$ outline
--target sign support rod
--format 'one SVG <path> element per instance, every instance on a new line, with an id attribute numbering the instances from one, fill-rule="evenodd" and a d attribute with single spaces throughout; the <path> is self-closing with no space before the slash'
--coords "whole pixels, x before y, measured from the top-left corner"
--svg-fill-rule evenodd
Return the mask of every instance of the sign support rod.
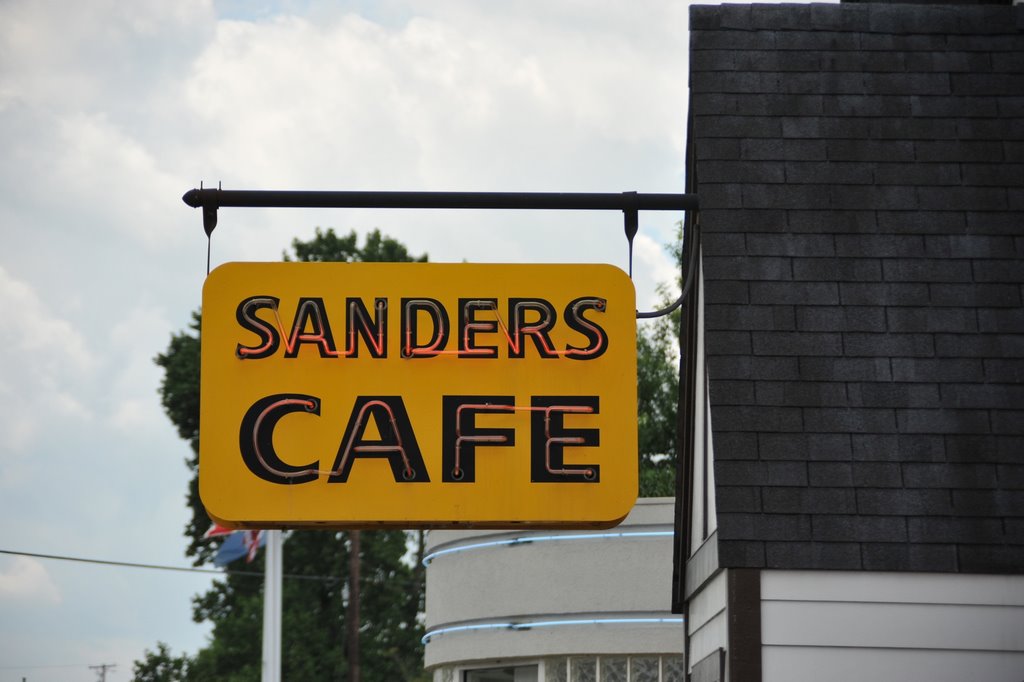
<path id="1" fill-rule="evenodd" d="M 201 188 L 189 190 L 182 196 L 183 202 L 194 208 L 203 207 L 204 228 L 208 236 L 216 226 L 218 209 L 224 207 L 295 208 L 467 209 L 598 210 L 622 210 L 625 215 L 627 236 L 633 230 L 637 211 L 685 211 L 698 209 L 697 194 L 645 193 L 630 192 L 614 193 L 498 192 L 353 191 L 330 191 L 230 190 Z"/>
<path id="2" fill-rule="evenodd" d="M 633 240 L 638 231 L 640 211 L 696 211 L 699 207 L 698 195 L 691 193 L 640 193 L 633 191 L 617 193 L 499 192 L 363 191 L 253 190 L 228 190 L 201 187 L 186 192 L 181 199 L 189 206 L 203 209 L 203 225 L 208 239 L 216 227 L 219 209 L 223 207 L 284 208 L 350 208 L 429 209 L 540 210 L 618 210 L 623 212 L 624 228 L 629 250 L 629 274 L 632 278 Z M 642 313 L 640 317 L 658 317 L 672 311 L 666 310 Z"/>
<path id="3" fill-rule="evenodd" d="M 463 209 L 608 210 L 690 210 L 698 208 L 697 194 L 619 193 L 496 192 L 351 191 L 326 191 L 228 190 L 208 188 L 190 190 L 183 195 L 183 201 L 193 208 L 204 207 L 365 208 Z"/>

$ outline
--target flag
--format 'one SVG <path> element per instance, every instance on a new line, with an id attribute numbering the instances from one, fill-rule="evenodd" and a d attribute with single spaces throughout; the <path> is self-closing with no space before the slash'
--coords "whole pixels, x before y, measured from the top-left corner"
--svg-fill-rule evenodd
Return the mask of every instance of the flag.
<path id="1" fill-rule="evenodd" d="M 254 559 L 258 548 L 265 545 L 266 541 L 265 533 L 260 530 L 253 531 L 232 531 L 221 544 L 214 558 L 214 565 L 222 567 L 244 556 L 250 564 Z"/>
<path id="2" fill-rule="evenodd" d="M 243 532 L 243 544 L 246 550 L 247 563 L 252 563 L 260 546 L 266 545 L 266 534 L 261 530 L 257 531 L 247 531 Z"/>
<path id="3" fill-rule="evenodd" d="M 203 539 L 208 539 L 232 534 L 236 530 L 221 526 L 215 522 L 213 522 L 209 529 L 203 534 Z"/>

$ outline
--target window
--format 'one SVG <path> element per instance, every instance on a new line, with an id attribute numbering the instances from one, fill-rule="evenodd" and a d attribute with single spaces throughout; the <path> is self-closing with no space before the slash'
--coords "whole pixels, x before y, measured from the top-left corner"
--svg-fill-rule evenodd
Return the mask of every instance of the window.
<path id="1" fill-rule="evenodd" d="M 464 682 L 538 682 L 538 665 L 526 665 L 524 666 L 511 666 L 471 670 L 464 671 L 463 678 Z"/>
<path id="2" fill-rule="evenodd" d="M 686 671 L 683 656 L 667 656 L 662 658 L 663 672 L 662 682 L 686 682 Z"/>
<path id="3" fill-rule="evenodd" d="M 630 659 L 630 682 L 660 682 L 659 677 L 659 657 L 635 657 Z"/>
<path id="4" fill-rule="evenodd" d="M 628 682 L 628 658 L 624 657 L 602 657 L 600 660 L 600 670 L 601 682 Z"/>
<path id="5" fill-rule="evenodd" d="M 597 658 L 591 657 L 581 657 L 577 658 L 571 658 L 569 663 L 570 673 L 570 682 L 597 682 Z"/>
<path id="6" fill-rule="evenodd" d="M 545 682 L 567 682 L 567 659 L 563 657 L 545 660 Z"/>
<path id="7" fill-rule="evenodd" d="M 433 682 L 686 682 L 686 668 L 682 655 L 644 655 L 638 656 L 612 655 L 608 656 L 551 656 L 529 664 L 494 665 L 482 668 L 444 667 L 435 669 Z"/>

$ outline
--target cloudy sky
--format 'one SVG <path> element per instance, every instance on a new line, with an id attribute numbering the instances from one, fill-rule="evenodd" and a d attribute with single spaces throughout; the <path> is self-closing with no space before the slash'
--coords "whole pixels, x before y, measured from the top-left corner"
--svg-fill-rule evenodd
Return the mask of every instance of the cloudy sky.
<path id="1" fill-rule="evenodd" d="M 200 213 L 184 205 L 179 197 L 201 182 L 230 189 L 284 189 L 657 192 L 683 192 L 688 5 L 670 0 L 552 0 L 513 3 L 448 0 L 309 1 L 1 0 L 0 5 L 0 453 L 0 550 L 183 566 L 187 445 L 176 437 L 157 400 L 160 373 L 152 361 L 198 306 L 207 263 Z M 107 680 L 129 680 L 133 661 L 160 641 L 193 654 L 209 631 L 191 621 L 190 597 L 209 586 L 210 576 L 101 566 L 0 554 L 0 681 L 94 680 L 90 665 L 118 664 Z M 596 213 L 352 211 L 223 209 L 212 243 L 213 263 L 278 259 L 293 237 L 309 238 L 317 225 L 361 232 L 377 227 L 435 261 L 604 262 L 627 267 L 621 215 Z M 672 278 L 672 262 L 662 253 L 679 215 L 642 213 L 635 265 L 640 307 L 654 302 L 654 283 Z"/>

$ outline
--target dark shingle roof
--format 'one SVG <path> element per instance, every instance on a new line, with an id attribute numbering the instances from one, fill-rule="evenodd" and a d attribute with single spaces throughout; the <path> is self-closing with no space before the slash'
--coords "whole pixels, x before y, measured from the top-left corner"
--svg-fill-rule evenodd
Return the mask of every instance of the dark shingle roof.
<path id="1" fill-rule="evenodd" d="M 808 568 L 1024 573 L 1024 7 L 842 4 L 694 6 L 691 13 L 692 147 L 703 231 L 707 360 L 714 435 L 720 564 L 729 567 Z"/>

